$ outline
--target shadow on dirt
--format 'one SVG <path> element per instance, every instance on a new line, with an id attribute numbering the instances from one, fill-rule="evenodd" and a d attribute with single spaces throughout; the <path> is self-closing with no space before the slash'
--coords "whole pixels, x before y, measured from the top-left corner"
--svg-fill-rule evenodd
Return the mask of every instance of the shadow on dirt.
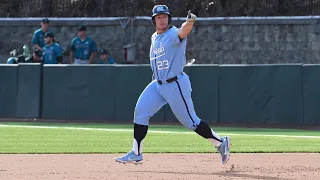
<path id="1" fill-rule="evenodd" d="M 151 173 L 168 174 L 186 175 L 196 175 L 194 174 L 200 175 L 204 175 L 208 176 L 212 175 L 226 177 L 240 177 L 248 179 L 264 179 L 281 180 L 290 180 L 292 179 L 285 178 L 281 178 L 273 176 L 263 176 L 246 174 L 245 172 L 241 171 L 235 171 L 217 172 L 208 173 L 196 172 L 179 172 L 161 171 L 129 171 L 132 172 L 137 172 L 142 173 L 140 172 L 147 173 Z"/>

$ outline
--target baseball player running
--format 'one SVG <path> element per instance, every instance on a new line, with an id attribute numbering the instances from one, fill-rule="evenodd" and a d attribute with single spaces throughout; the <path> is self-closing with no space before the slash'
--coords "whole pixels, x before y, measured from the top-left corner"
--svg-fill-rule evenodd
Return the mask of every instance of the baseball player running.
<path id="1" fill-rule="evenodd" d="M 231 144 L 230 137 L 219 137 L 209 126 L 205 121 L 199 119 L 195 112 L 191 95 L 192 88 L 189 77 L 183 70 L 186 63 L 185 52 L 186 50 L 187 36 L 191 31 L 196 20 L 197 16 L 193 14 L 189 11 L 186 20 L 180 28 L 171 25 L 171 15 L 166 5 L 156 5 L 152 11 L 152 24 L 156 27 L 156 31 L 151 37 L 150 58 L 150 62 L 153 73 L 154 79 L 144 90 L 137 101 L 134 114 L 134 138 L 132 150 L 127 154 L 121 157 L 115 158 L 115 161 L 122 163 L 141 163 L 143 159 L 142 152 L 143 142 L 148 130 L 149 119 L 163 106 L 168 103 L 173 112 L 177 118 L 183 125 L 211 142 L 220 154 L 222 159 L 222 164 L 226 164 L 230 154 L 229 149 Z"/>

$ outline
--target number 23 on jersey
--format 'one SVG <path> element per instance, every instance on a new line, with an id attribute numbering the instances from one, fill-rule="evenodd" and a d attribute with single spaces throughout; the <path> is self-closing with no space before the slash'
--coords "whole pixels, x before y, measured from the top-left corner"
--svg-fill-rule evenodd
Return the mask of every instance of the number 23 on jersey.
<path id="1" fill-rule="evenodd" d="M 169 68 L 169 64 L 168 60 L 164 60 L 162 61 L 157 61 L 157 69 L 158 71 L 162 70 L 167 69 Z"/>

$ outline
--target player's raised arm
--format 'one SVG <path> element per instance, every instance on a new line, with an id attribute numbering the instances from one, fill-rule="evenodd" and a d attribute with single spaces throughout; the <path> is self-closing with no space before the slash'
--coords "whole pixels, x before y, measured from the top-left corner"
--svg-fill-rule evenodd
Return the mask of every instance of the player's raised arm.
<path id="1" fill-rule="evenodd" d="M 178 35 L 181 40 L 188 36 L 188 35 L 191 31 L 193 27 L 193 25 L 196 20 L 197 16 L 190 12 L 192 11 L 190 10 L 189 9 L 187 17 L 186 22 L 183 23 L 179 31 L 178 30 Z"/>

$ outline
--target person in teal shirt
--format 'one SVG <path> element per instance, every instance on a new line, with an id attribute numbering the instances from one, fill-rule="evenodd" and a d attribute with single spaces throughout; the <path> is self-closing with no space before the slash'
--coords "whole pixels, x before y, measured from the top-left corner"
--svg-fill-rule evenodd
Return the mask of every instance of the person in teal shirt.
<path id="1" fill-rule="evenodd" d="M 46 32 L 50 32 L 49 27 L 49 20 L 46 18 L 42 20 L 41 24 L 41 28 L 37 30 L 34 32 L 32 40 L 32 44 L 34 45 L 36 49 L 41 50 L 42 50 L 42 48 L 46 45 L 44 40 L 44 36 Z"/>
<path id="2" fill-rule="evenodd" d="M 73 39 L 71 43 L 71 49 L 69 57 L 70 63 L 71 64 L 91 64 L 93 61 L 95 53 L 97 50 L 96 44 L 91 38 L 87 37 L 86 32 L 86 27 L 84 26 L 80 26 L 78 30 L 78 37 L 73 38 Z"/>
<path id="3" fill-rule="evenodd" d="M 48 31 L 45 35 L 45 41 L 46 45 L 43 48 L 43 54 L 42 52 L 43 58 L 43 64 L 61 64 L 62 62 L 62 49 L 58 44 L 54 42 L 54 37 L 53 33 L 49 32 Z"/>
<path id="4" fill-rule="evenodd" d="M 110 56 L 107 50 L 103 49 L 101 49 L 100 52 L 100 57 L 98 61 L 99 64 L 115 64 L 115 59 Z"/>

